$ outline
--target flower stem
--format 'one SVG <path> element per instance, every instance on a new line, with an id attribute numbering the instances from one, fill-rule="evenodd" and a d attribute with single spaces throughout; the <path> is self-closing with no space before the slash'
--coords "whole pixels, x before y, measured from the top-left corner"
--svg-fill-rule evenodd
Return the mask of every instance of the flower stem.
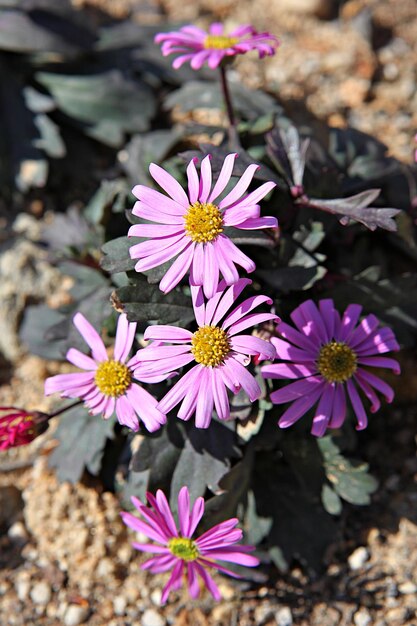
<path id="1" fill-rule="evenodd" d="M 59 415 L 83 403 L 83 400 L 79 400 L 58 410 L 52 413 L 46 414 L 48 415 L 48 419 L 50 419 Z"/>
<path id="2" fill-rule="evenodd" d="M 220 68 L 221 86 L 226 110 L 229 123 L 228 131 L 230 147 L 239 149 L 241 147 L 238 134 L 236 128 L 236 124 L 230 91 L 229 86 L 227 79 L 226 69 L 225 65 L 221 64 L 219 70 Z"/>

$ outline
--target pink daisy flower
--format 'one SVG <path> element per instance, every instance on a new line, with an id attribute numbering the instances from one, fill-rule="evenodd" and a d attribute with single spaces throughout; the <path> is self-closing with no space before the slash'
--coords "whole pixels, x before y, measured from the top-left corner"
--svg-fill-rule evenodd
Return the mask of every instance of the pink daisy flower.
<path id="1" fill-rule="evenodd" d="M 251 25 L 242 25 L 232 31 L 227 36 L 224 32 L 224 26 L 220 23 L 213 23 L 210 27 L 208 33 L 193 25 L 183 26 L 180 30 L 166 33 L 158 33 L 155 37 L 155 43 L 162 43 L 162 55 L 166 56 L 174 53 L 179 55 L 173 62 L 173 68 L 177 69 L 186 62 L 190 61 L 191 68 L 199 70 L 206 61 L 211 70 L 217 68 L 225 58 L 255 50 L 259 52 L 259 58 L 274 55 L 279 43 L 275 36 L 267 32 L 259 34 Z"/>
<path id="2" fill-rule="evenodd" d="M 276 404 L 292 403 L 279 420 L 279 426 L 284 429 L 292 425 L 317 403 L 311 434 L 322 436 L 328 428 L 339 428 L 345 420 L 347 407 L 346 395 L 348 395 L 358 422 L 357 429 L 361 430 L 367 427 L 367 417 L 363 403 L 358 391 L 358 387 L 371 402 L 371 412 L 375 412 L 381 407 L 376 391 L 384 395 L 388 403 L 393 400 L 394 392 L 387 383 L 365 368 L 389 368 L 398 374 L 401 370 L 396 360 L 378 355 L 400 348 L 390 328 L 379 328 L 379 320 L 373 315 L 368 315 L 358 324 L 362 309 L 360 305 L 352 304 L 347 307 L 342 318 L 336 310 L 331 299 L 319 301 L 319 308 L 310 300 L 303 303 L 292 312 L 291 317 L 297 329 L 280 321 L 277 331 L 285 339 L 275 338 L 270 339 L 276 348 L 277 360 L 288 361 L 264 366 L 262 372 L 263 378 L 300 379 L 273 392 L 270 399 Z"/>
<path id="3" fill-rule="evenodd" d="M 91 349 L 92 357 L 86 355 L 73 347 L 66 354 L 67 361 L 86 371 L 81 373 L 61 374 L 47 378 L 45 382 L 45 396 L 59 391 L 61 397 L 82 398 L 91 415 L 102 414 L 106 420 L 115 412 L 119 423 L 137 431 L 139 427 L 139 417 L 149 431 L 158 430 L 166 421 L 166 416 L 158 410 L 156 399 L 133 380 L 132 365 L 137 357 L 126 361 L 134 340 L 136 329 L 136 323 L 129 323 L 125 314 L 119 316 L 115 341 L 113 358 L 109 358 L 104 344 L 98 333 L 80 312 L 73 317 L 73 323 Z M 143 374 L 138 380 L 148 383 L 159 382 L 163 377 Z"/>
<path id="4" fill-rule="evenodd" d="M 260 396 L 261 390 L 254 377 L 246 369 L 252 355 L 265 359 L 274 359 L 275 349 L 271 343 L 254 336 L 239 333 L 266 320 L 277 319 L 273 313 L 250 314 L 252 310 L 263 303 L 272 304 L 270 298 L 260 295 L 249 298 L 227 313 L 246 286 L 252 282 L 248 279 L 241 279 L 227 290 L 224 280 L 219 284 L 216 294 L 205 303 L 202 287 L 191 287 L 194 311 L 199 329 L 193 333 L 186 329 L 165 325 L 155 325 L 147 328 L 143 337 L 159 343 L 150 345 L 137 354 L 138 367 L 134 374 L 149 376 L 159 375 L 167 377 L 176 369 L 194 362 L 194 366 L 173 386 L 159 403 L 158 407 L 163 413 L 167 413 L 181 402 L 177 417 L 188 421 L 194 413 L 196 426 L 203 429 L 209 426 L 214 406 L 220 419 L 229 419 L 230 411 L 227 389 L 236 395 L 242 387 L 253 403 Z"/>
<path id="5" fill-rule="evenodd" d="M 255 549 L 251 546 L 233 545 L 242 538 L 242 531 L 236 528 L 239 519 L 233 518 L 216 525 L 196 539 L 191 539 L 204 513 L 204 501 L 202 497 L 197 498 L 190 513 L 190 502 L 188 488 L 183 486 L 178 495 L 179 532 L 164 493 L 159 489 L 155 495 L 147 492 L 148 507 L 135 497 L 130 499 L 146 522 L 125 511 L 121 513 L 124 523 L 135 531 L 145 534 L 156 543 L 132 543 L 133 547 L 140 551 L 154 553 L 155 556 L 146 561 L 141 567 L 155 573 L 160 573 L 172 570 L 171 576 L 163 590 L 161 601 L 165 603 L 171 590 L 176 590 L 181 587 L 183 575 L 186 574 L 189 591 L 192 598 L 197 598 L 200 592 L 198 576 L 216 600 L 222 599 L 219 590 L 206 568 L 213 568 L 237 578 L 241 576 L 218 564 L 217 560 L 235 563 L 244 566 L 253 567 L 259 565 L 259 560 L 248 553 Z"/>
<path id="6" fill-rule="evenodd" d="M 191 160 L 187 168 L 188 184 L 188 194 L 168 172 L 154 163 L 149 167 L 152 177 L 169 196 L 142 185 L 134 186 L 133 193 L 139 200 L 133 208 L 133 214 L 155 224 L 134 224 L 129 230 L 128 236 L 145 237 L 149 239 L 130 248 L 131 259 L 139 259 L 134 269 L 139 272 L 151 269 L 177 257 L 160 282 L 160 289 L 165 293 L 174 288 L 190 269 L 190 284 L 204 287 L 206 297 L 212 297 L 216 292 L 220 273 L 228 286 L 235 283 L 240 279 L 235 265 L 243 267 L 247 272 L 255 271 L 255 263 L 238 249 L 224 233 L 224 227 L 231 226 L 244 230 L 267 228 L 277 228 L 277 220 L 273 217 L 261 217 L 258 203 L 276 184 L 268 181 L 251 193 L 244 195 L 259 165 L 250 164 L 236 185 L 219 201 L 218 199 L 231 179 L 236 154 L 229 154 L 225 159 L 217 181 L 212 188 L 211 154 L 202 159 L 200 177 L 195 166 L 196 158 Z"/>

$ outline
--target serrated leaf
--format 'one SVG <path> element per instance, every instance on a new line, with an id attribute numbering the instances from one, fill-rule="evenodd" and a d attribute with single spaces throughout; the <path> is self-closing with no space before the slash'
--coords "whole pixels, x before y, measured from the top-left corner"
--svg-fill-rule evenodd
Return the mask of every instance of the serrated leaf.
<path id="1" fill-rule="evenodd" d="M 368 473 L 368 464 L 361 462 L 353 463 L 344 457 L 330 436 L 326 436 L 317 441 L 320 450 L 324 457 L 326 476 L 331 483 L 335 492 L 341 497 L 348 502 L 359 505 L 365 505 L 370 503 L 370 496 L 377 488 L 378 484 L 375 478 Z"/>
<path id="2" fill-rule="evenodd" d="M 305 202 L 302 198 L 295 203 L 312 208 L 320 209 L 329 213 L 342 216 L 340 222 L 344 225 L 348 224 L 350 219 L 361 223 L 371 230 L 374 230 L 379 227 L 392 232 L 397 230 L 396 224 L 392 218 L 401 211 L 393 208 L 374 208 L 368 206 L 379 196 L 380 189 L 370 189 L 346 198 L 328 199 L 309 198 Z"/>
<path id="3" fill-rule="evenodd" d="M 107 242 L 101 248 L 104 255 L 100 261 L 101 268 L 110 273 L 125 272 L 133 270 L 137 261 L 129 257 L 129 248 L 135 243 L 137 238 L 129 238 L 126 236 L 122 236 Z"/>
<path id="4" fill-rule="evenodd" d="M 141 284 L 122 287 L 114 291 L 111 297 L 113 305 L 119 312 L 123 311 L 127 314 L 129 321 L 154 321 L 161 324 L 170 324 L 184 326 L 195 319 L 190 299 L 178 291 L 174 291 L 164 294 L 156 287 L 147 283 L 145 277 Z"/>
<path id="5" fill-rule="evenodd" d="M 83 406 L 78 406 L 61 416 L 55 436 L 60 441 L 60 445 L 54 450 L 49 458 L 49 465 L 54 468 L 60 481 L 68 481 L 75 483 L 80 479 L 85 469 L 94 475 L 99 475 L 102 457 L 107 440 L 113 438 L 114 434 L 115 416 L 106 421 L 99 416 L 92 416 L 88 414 L 87 409 Z"/>

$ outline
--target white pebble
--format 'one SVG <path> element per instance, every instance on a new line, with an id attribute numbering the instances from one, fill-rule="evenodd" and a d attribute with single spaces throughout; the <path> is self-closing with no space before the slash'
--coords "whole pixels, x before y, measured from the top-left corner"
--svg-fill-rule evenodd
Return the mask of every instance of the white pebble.
<path id="1" fill-rule="evenodd" d="M 348 563 L 351 570 L 359 570 L 365 563 L 369 558 L 369 554 L 368 549 L 362 546 L 357 548 L 348 558 Z"/>
<path id="2" fill-rule="evenodd" d="M 372 623 L 372 619 L 369 613 L 366 609 L 360 609 L 359 611 L 355 613 L 354 618 L 354 622 L 355 626 L 368 626 Z"/>
<path id="3" fill-rule="evenodd" d="M 141 626 L 165 626 L 165 619 L 158 613 L 153 609 L 147 609 L 143 614 L 142 619 Z"/>
<path id="4" fill-rule="evenodd" d="M 51 588 L 49 584 L 45 582 L 40 582 L 35 584 L 30 594 L 32 601 L 36 604 L 47 605 L 51 598 Z"/>
<path id="5" fill-rule="evenodd" d="M 24 525 L 21 521 L 16 521 L 8 530 L 8 536 L 12 539 L 25 539 L 29 536 L 28 535 L 27 531 Z"/>
<path id="6" fill-rule="evenodd" d="M 406 581 L 398 586 L 398 589 L 400 593 L 405 595 L 409 594 L 413 594 L 417 593 L 417 585 L 415 584 L 411 581 Z"/>
<path id="7" fill-rule="evenodd" d="M 122 596 L 116 596 L 113 600 L 114 611 L 116 615 L 120 616 L 124 615 L 126 610 L 127 602 L 126 598 Z"/>
<path id="8" fill-rule="evenodd" d="M 20 601 L 26 601 L 29 594 L 30 588 L 30 582 L 27 580 L 23 579 L 16 582 L 15 587 L 17 595 Z"/>
<path id="9" fill-rule="evenodd" d="M 77 626 L 86 620 L 88 615 L 89 611 L 88 607 L 84 607 L 79 605 L 72 604 L 68 606 L 68 607 L 65 613 L 64 622 L 65 626 Z"/>
<path id="10" fill-rule="evenodd" d="M 281 607 L 275 614 L 275 619 L 277 623 L 278 626 L 292 626 L 293 622 L 292 615 L 291 611 L 289 607 Z"/>
<path id="11" fill-rule="evenodd" d="M 161 606 L 162 592 L 162 590 L 158 588 L 157 588 L 153 590 L 150 595 L 150 598 L 153 604 L 157 606 Z"/>

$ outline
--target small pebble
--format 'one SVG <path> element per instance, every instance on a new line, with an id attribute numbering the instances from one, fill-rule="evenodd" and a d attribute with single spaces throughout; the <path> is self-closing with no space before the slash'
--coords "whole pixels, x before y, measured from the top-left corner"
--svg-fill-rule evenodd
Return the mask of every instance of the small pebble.
<path id="1" fill-rule="evenodd" d="M 405 595 L 417 593 L 417 585 L 415 584 L 411 581 L 406 581 L 398 586 L 398 589 L 400 593 Z"/>
<path id="2" fill-rule="evenodd" d="M 362 546 L 357 548 L 348 558 L 348 563 L 351 570 L 357 570 L 361 568 L 369 558 L 369 554 L 368 549 Z"/>
<path id="3" fill-rule="evenodd" d="M 289 607 L 281 607 L 275 614 L 275 619 L 277 623 L 278 626 L 292 626 L 293 622 L 292 615 L 291 611 Z"/>
<path id="4" fill-rule="evenodd" d="M 165 619 L 158 613 L 153 609 L 147 609 L 143 614 L 141 624 L 141 626 L 165 626 Z"/>
<path id="5" fill-rule="evenodd" d="M 17 521 L 8 529 L 8 533 L 7 533 L 10 538 L 13 539 L 23 540 L 28 538 L 28 534 L 25 526 L 21 521 Z"/>
<path id="6" fill-rule="evenodd" d="M 30 593 L 30 597 L 35 604 L 47 605 L 51 598 L 51 588 L 49 584 L 45 582 L 40 582 L 35 584 Z"/>
<path id="7" fill-rule="evenodd" d="M 29 594 L 30 588 L 30 584 L 29 580 L 22 579 L 24 580 L 18 580 L 16 583 L 15 587 L 17 595 L 20 601 L 26 601 L 27 598 Z"/>
<path id="8" fill-rule="evenodd" d="M 159 588 L 157 588 L 153 590 L 150 595 L 150 598 L 153 604 L 157 606 L 161 606 L 162 590 Z"/>
<path id="9" fill-rule="evenodd" d="M 64 626 L 77 626 L 85 621 L 88 615 L 89 611 L 88 607 L 72 604 L 68 606 L 68 607 L 65 613 L 64 620 Z"/>
<path id="10" fill-rule="evenodd" d="M 270 606 L 266 605 L 258 605 L 255 609 L 254 613 L 255 623 L 258 625 L 264 624 L 267 621 L 272 617 L 272 611 Z"/>
<path id="11" fill-rule="evenodd" d="M 360 609 L 359 611 L 354 614 L 354 622 L 355 626 L 368 626 L 371 624 L 372 620 L 371 616 L 367 610 L 365 609 Z"/>
<path id="12" fill-rule="evenodd" d="M 117 596 L 113 599 L 113 603 L 114 613 L 119 616 L 120 616 L 124 615 L 126 610 L 127 602 L 126 598 L 122 596 Z"/>

